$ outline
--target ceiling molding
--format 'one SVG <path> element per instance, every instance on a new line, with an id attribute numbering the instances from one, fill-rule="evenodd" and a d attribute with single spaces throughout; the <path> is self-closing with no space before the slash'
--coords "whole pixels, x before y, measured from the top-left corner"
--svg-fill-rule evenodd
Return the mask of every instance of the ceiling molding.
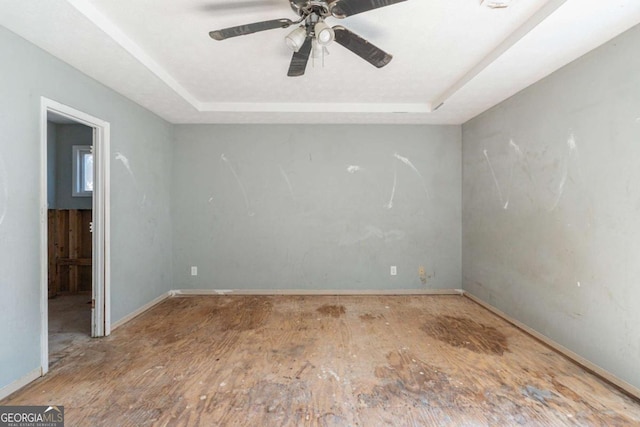
<path id="1" fill-rule="evenodd" d="M 86 0 L 67 0 L 72 6 L 143 65 L 178 95 L 199 112 L 243 112 L 312 113 L 414 113 L 428 114 L 433 111 L 432 104 L 428 103 L 308 103 L 235 103 L 201 102 L 185 88 L 167 71 L 126 34 L 113 22 Z"/>
<path id="2" fill-rule="evenodd" d="M 130 54 L 177 94 L 198 111 L 201 103 L 193 95 L 174 79 L 172 75 L 168 72 L 152 58 L 137 44 L 129 37 L 116 25 L 86 0 L 67 0 L 71 5 Z"/>
<path id="3" fill-rule="evenodd" d="M 334 103 L 200 103 L 199 108 L 199 112 L 267 112 L 290 113 L 431 113 L 433 110 L 430 103 L 419 104 L 415 103 L 411 104 L 403 103 Z"/>
<path id="4" fill-rule="evenodd" d="M 505 38 L 502 42 L 451 86 L 431 101 L 431 104 L 439 107 L 443 104 L 452 96 L 483 71 L 534 29 L 565 4 L 569 0 L 550 0 L 543 6 L 522 25 Z"/>

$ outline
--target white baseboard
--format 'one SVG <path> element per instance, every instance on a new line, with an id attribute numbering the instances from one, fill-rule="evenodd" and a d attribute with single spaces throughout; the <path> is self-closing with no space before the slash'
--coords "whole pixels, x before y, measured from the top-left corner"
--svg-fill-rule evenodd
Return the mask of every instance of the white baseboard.
<path id="1" fill-rule="evenodd" d="M 169 291 L 170 297 L 188 296 L 227 295 L 269 295 L 322 296 L 375 295 L 463 295 L 464 291 L 460 289 L 410 289 L 388 290 L 323 290 L 283 289 L 279 290 L 273 289 L 234 289 L 183 289 Z"/>
<path id="2" fill-rule="evenodd" d="M 42 376 L 41 368 L 37 368 L 27 374 L 23 377 L 5 386 L 0 389 L 0 400 L 5 398 L 15 392 L 24 387 L 41 376 Z"/>
<path id="3" fill-rule="evenodd" d="M 532 328 L 517 320 L 468 292 L 464 291 L 464 296 L 475 302 L 540 341 L 602 379 L 612 384 L 635 398 L 640 400 L 640 389 L 630 384 L 604 369 L 542 334 Z"/>
<path id="4" fill-rule="evenodd" d="M 111 332 L 117 328 L 121 326 L 160 303 L 173 295 L 170 293 L 174 291 L 170 291 L 162 294 L 158 297 L 144 305 L 133 312 L 127 315 L 115 322 L 111 326 Z"/>

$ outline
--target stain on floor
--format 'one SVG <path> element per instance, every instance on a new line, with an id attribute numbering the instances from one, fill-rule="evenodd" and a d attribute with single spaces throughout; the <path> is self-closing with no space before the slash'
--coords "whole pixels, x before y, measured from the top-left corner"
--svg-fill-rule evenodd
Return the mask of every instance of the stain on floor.
<path id="1" fill-rule="evenodd" d="M 640 425 L 640 404 L 496 316 L 462 296 L 363 296 L 299 297 L 209 296 L 169 298 L 116 330 L 110 336 L 72 347 L 47 375 L 1 401 L 0 405 L 64 405 L 67 425 L 114 426 L 198 425 L 227 426 L 354 426 L 470 425 L 477 426 L 512 425 L 553 426 L 560 425 L 617 426 Z"/>
<path id="2" fill-rule="evenodd" d="M 359 316 L 359 318 L 364 322 L 369 322 L 374 321 L 374 320 L 383 318 L 383 316 L 381 315 L 374 316 L 374 315 L 370 313 L 366 313 Z"/>
<path id="3" fill-rule="evenodd" d="M 346 313 L 346 308 L 342 305 L 331 305 L 325 304 L 318 308 L 317 312 L 326 316 L 330 316 L 335 318 L 339 318 Z"/>
<path id="4" fill-rule="evenodd" d="M 478 353 L 500 355 L 509 350 L 507 339 L 504 334 L 499 331 L 494 327 L 484 325 L 468 318 L 445 315 L 439 316 L 423 325 L 421 329 L 430 336 L 438 340 L 457 348 L 463 348 Z"/>

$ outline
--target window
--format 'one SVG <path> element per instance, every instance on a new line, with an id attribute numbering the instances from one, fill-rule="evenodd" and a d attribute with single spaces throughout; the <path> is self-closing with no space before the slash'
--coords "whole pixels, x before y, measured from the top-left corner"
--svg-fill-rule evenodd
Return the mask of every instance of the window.
<path id="1" fill-rule="evenodd" d="M 74 145 L 72 148 L 72 166 L 73 170 L 72 177 L 72 193 L 73 197 L 91 197 L 93 190 L 93 160 L 92 145 L 86 145 L 82 146 L 78 145 Z"/>

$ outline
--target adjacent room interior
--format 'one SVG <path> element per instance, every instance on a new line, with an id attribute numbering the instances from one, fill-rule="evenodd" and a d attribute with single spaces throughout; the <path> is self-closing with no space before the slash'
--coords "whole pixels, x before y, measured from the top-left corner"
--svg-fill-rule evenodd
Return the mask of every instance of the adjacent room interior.
<path id="1" fill-rule="evenodd" d="M 635 1 L 527 0 L 423 2 L 419 1 L 305 0 L 142 2 L 90 0 L 21 2 L 5 1 L 0 19 L 0 138 L 0 341 L 0 405 L 61 406 L 70 425 L 640 425 L 640 167 L 640 3 Z"/>
<path id="2" fill-rule="evenodd" d="M 47 230 L 48 284 L 47 288 L 48 302 L 48 320 L 49 362 L 52 366 L 65 355 L 72 344 L 88 340 L 92 333 L 91 320 L 92 286 L 92 246 L 91 229 L 93 202 L 93 173 L 92 162 L 93 130 L 89 127 L 52 113 L 47 114 Z"/>

